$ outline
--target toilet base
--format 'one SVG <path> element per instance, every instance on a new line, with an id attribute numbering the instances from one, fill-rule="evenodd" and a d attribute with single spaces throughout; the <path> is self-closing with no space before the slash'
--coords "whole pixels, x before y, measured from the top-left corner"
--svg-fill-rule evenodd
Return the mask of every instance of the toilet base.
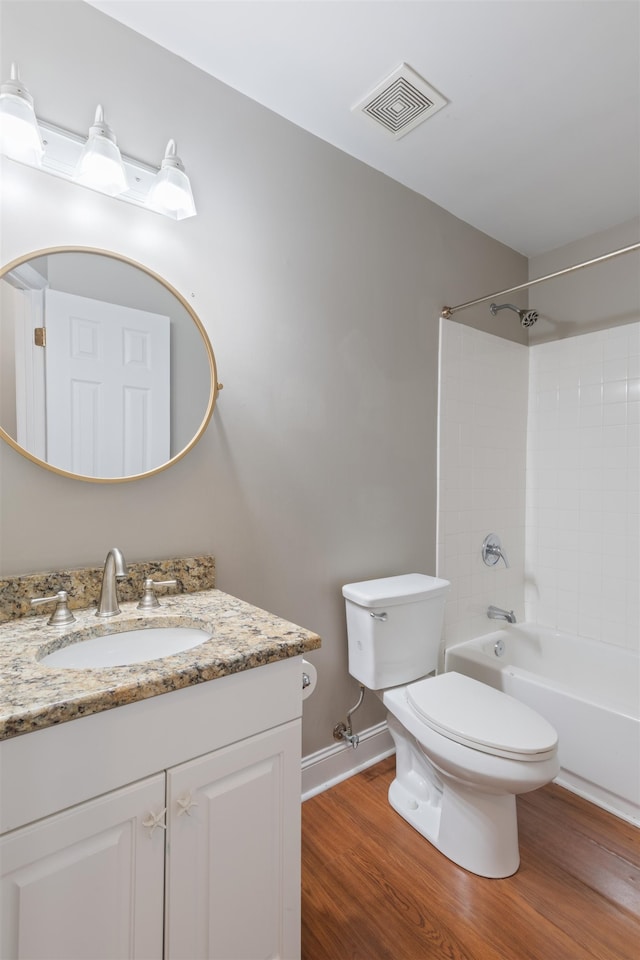
<path id="1" fill-rule="evenodd" d="M 450 860 L 472 873 L 489 878 L 505 878 L 516 872 L 520 861 L 518 843 L 517 816 L 515 795 L 484 793 L 435 769 L 420 749 L 415 739 L 404 730 L 395 717 L 388 715 L 389 728 L 396 745 L 396 776 L 389 789 L 389 803 L 410 825 Z"/>
<path id="2" fill-rule="evenodd" d="M 515 797 L 489 795 L 479 798 L 487 802 L 478 804 L 478 796 L 473 797 L 471 802 L 466 798 L 457 797 L 445 788 L 440 807 L 435 807 L 424 801 L 419 801 L 395 778 L 389 789 L 389 803 L 408 823 L 452 862 L 477 875 L 489 878 L 504 878 L 516 873 L 520 863 L 517 833 Z"/>

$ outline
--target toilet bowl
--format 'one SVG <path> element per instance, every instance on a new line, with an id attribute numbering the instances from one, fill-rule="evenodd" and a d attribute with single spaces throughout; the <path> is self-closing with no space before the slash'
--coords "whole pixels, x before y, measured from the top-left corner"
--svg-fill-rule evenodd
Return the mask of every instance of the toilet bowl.
<path id="1" fill-rule="evenodd" d="M 446 673 L 382 692 L 382 699 L 388 710 L 388 725 L 396 747 L 396 776 L 389 790 L 389 800 L 394 809 L 449 859 L 473 873 L 492 878 L 511 876 L 520 866 L 515 796 L 548 784 L 559 772 L 556 732 L 548 722 L 524 704 L 492 688 L 457 673 Z"/>
<path id="2" fill-rule="evenodd" d="M 388 726 L 396 747 L 396 776 L 389 789 L 389 803 L 417 831 L 453 862 L 478 875 L 495 878 L 511 876 L 519 866 L 516 804 L 515 797 L 549 783 L 559 772 L 556 732 L 550 724 L 528 706 L 495 689 L 455 672 L 435 675 L 448 581 L 417 574 L 411 574 L 346 585 L 342 590 L 346 601 L 350 673 L 380 697 L 388 710 Z"/>

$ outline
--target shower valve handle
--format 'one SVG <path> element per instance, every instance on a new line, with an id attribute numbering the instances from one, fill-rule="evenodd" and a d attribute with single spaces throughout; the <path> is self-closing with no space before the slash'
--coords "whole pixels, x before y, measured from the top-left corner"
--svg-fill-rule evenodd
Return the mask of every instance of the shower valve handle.
<path id="1" fill-rule="evenodd" d="M 498 536 L 494 534 L 488 534 L 483 542 L 482 549 L 482 558 L 485 564 L 489 566 L 495 566 L 501 558 L 507 568 L 510 566 L 508 559 Z"/>

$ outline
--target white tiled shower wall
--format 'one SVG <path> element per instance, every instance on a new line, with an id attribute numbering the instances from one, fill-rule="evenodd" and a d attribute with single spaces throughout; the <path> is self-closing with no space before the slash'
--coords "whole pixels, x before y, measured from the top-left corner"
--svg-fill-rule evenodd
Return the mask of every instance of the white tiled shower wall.
<path id="1" fill-rule="evenodd" d="M 518 619 L 637 649 L 640 642 L 640 322 L 528 348 L 444 319 L 441 323 L 439 434 L 438 574 L 452 582 L 445 618 L 445 643 L 449 645 L 486 632 L 496 625 L 485 617 L 489 603 L 515 610 Z M 485 567 L 480 556 L 482 540 L 489 531 L 499 534 L 512 566 Z"/>
<path id="2" fill-rule="evenodd" d="M 525 483 L 528 379 L 528 348 L 449 320 L 440 320 L 439 471 L 438 496 L 438 575 L 452 582 L 445 611 L 445 644 L 456 643 L 487 632 L 493 625 L 486 617 L 488 604 L 514 609 L 519 620 L 524 616 Z M 495 567 L 487 567 L 481 560 L 482 541 L 489 532 L 499 535 L 510 563 L 508 570 L 501 561 Z"/>
<path id="3" fill-rule="evenodd" d="M 545 626 L 640 650 L 640 322 L 530 347 L 529 412 L 527 468 L 526 569 L 525 594 L 527 619 Z"/>

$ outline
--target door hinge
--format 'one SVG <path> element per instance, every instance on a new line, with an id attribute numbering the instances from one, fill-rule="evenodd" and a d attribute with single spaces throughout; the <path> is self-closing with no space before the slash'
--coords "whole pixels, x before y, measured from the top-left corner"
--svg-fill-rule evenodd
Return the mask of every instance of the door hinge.
<path id="1" fill-rule="evenodd" d="M 41 347 L 46 347 L 46 327 L 35 327 L 34 330 L 34 342 L 36 346 Z"/>

